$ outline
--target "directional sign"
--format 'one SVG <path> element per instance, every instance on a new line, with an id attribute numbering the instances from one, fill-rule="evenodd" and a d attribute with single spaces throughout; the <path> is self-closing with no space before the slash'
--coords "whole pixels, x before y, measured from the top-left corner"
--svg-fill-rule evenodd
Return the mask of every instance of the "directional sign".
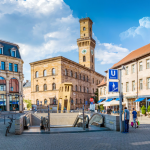
<path id="1" fill-rule="evenodd" d="M 109 92 L 119 92 L 118 87 L 118 82 L 109 82 Z"/>
<path id="2" fill-rule="evenodd" d="M 118 70 L 114 69 L 109 69 L 109 79 L 118 79 Z"/>

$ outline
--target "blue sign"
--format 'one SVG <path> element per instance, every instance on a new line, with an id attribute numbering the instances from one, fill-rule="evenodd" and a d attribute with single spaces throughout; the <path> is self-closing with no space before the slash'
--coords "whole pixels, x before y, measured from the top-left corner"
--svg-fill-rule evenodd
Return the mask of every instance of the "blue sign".
<path id="1" fill-rule="evenodd" d="M 118 87 L 118 82 L 109 82 L 109 92 L 119 92 Z"/>
<path id="2" fill-rule="evenodd" d="M 114 69 L 109 69 L 109 79 L 118 79 L 118 70 Z"/>
<path id="3" fill-rule="evenodd" d="M 85 103 L 87 106 L 88 102 L 88 101 L 86 101 Z"/>
<path id="4" fill-rule="evenodd" d="M 37 105 L 39 105 L 39 101 L 37 101 Z"/>

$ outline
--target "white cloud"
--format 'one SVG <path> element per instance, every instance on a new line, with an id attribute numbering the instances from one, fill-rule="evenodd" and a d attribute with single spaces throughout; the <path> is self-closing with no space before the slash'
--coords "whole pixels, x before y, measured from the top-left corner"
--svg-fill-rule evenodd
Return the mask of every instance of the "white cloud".
<path id="1" fill-rule="evenodd" d="M 122 40 L 124 40 L 128 38 L 133 38 L 140 37 L 145 41 L 148 43 L 150 42 L 150 35 L 149 37 L 150 33 L 150 17 L 143 17 L 143 18 L 139 20 L 139 26 L 137 27 L 132 27 L 127 30 L 126 31 L 121 33 L 120 36 Z"/>

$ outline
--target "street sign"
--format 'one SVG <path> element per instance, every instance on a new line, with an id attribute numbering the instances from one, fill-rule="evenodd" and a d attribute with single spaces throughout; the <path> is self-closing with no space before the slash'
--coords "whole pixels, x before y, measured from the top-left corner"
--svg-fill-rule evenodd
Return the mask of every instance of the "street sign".
<path id="1" fill-rule="evenodd" d="M 118 87 L 118 82 L 109 82 L 109 90 L 108 88 L 109 92 L 119 92 Z"/>
<path id="2" fill-rule="evenodd" d="M 109 79 L 118 79 L 118 70 L 114 69 L 109 69 Z"/>
<path id="3" fill-rule="evenodd" d="M 37 105 L 39 105 L 39 101 L 37 101 Z"/>
<path id="4" fill-rule="evenodd" d="M 87 106 L 88 102 L 88 101 L 86 101 L 85 103 Z"/>
<path id="5" fill-rule="evenodd" d="M 95 100 L 92 98 L 90 98 L 90 101 L 93 102 Z"/>

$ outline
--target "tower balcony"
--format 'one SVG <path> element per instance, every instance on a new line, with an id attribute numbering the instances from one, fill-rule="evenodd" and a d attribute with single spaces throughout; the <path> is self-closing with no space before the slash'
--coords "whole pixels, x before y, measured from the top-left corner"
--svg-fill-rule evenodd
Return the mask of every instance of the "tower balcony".
<path id="1" fill-rule="evenodd" d="M 77 39 L 77 42 L 89 40 L 91 40 L 95 43 L 97 42 L 91 37 L 83 37 L 85 38 L 81 38 Z"/>

